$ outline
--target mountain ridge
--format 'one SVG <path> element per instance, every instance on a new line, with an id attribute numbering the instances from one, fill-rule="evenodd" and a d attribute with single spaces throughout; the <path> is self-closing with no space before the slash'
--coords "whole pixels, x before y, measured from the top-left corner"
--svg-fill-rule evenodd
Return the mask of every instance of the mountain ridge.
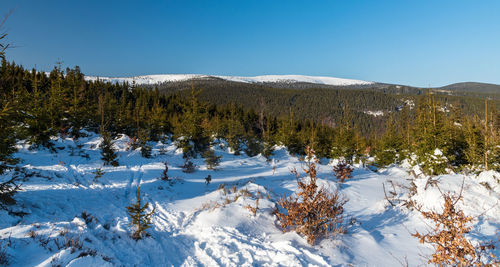
<path id="1" fill-rule="evenodd" d="M 424 87 L 369 81 L 323 76 L 293 75 L 275 75 L 243 76 L 211 75 L 203 74 L 154 74 L 150 75 L 130 76 L 127 77 L 87 76 L 84 79 L 93 81 L 97 80 L 106 81 L 114 83 L 122 83 L 127 82 L 132 84 L 152 86 L 158 84 L 184 82 L 192 80 L 205 80 L 207 81 L 214 80 L 252 84 L 263 84 L 280 85 L 285 88 L 290 87 L 292 88 L 297 85 L 326 86 L 324 87 L 336 86 L 348 88 L 371 87 L 401 86 L 419 89 L 427 89 Z M 500 85 L 496 84 L 479 82 L 460 82 L 438 87 L 431 87 L 432 90 L 440 90 L 454 92 L 494 93 L 500 93 Z"/>

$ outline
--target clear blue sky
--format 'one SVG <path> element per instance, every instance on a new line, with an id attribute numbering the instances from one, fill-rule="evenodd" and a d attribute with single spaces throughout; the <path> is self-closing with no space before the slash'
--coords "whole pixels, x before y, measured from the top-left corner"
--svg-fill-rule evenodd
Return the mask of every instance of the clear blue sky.
<path id="1" fill-rule="evenodd" d="M 79 65 L 85 74 L 105 76 L 123 76 L 168 73 L 193 73 L 248 76 L 268 74 L 294 74 L 330 76 L 423 86 L 438 86 L 461 81 L 480 81 L 500 84 L 500 1 L 402 1 L 292 1 L 239 1 L 128 1 L 84 0 L 78 1 L 2 0 L 0 11 L 5 14 L 11 9 L 16 9 L 5 25 L 10 40 L 16 47 L 8 51 L 8 59 L 31 68 L 35 64 L 41 69 L 50 70 L 58 59 L 63 60 L 65 66 Z"/>

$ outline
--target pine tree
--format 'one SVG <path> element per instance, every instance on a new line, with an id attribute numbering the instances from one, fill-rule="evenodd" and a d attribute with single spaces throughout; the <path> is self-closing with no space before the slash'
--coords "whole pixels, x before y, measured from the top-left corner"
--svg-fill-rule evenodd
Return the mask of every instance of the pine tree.
<path id="1" fill-rule="evenodd" d="M 71 135 L 76 138 L 80 138 L 80 131 L 85 123 L 85 106 L 83 103 L 85 95 L 85 83 L 84 76 L 81 72 L 79 67 L 77 66 L 73 69 L 66 69 L 66 75 L 65 80 L 69 89 L 71 90 L 71 96 L 70 117 Z"/>
<path id="2" fill-rule="evenodd" d="M 51 126 L 51 120 L 49 110 L 49 106 L 47 103 L 47 95 L 39 87 L 39 76 L 45 77 L 44 73 L 39 74 L 35 67 L 32 71 L 32 93 L 27 96 L 26 104 L 27 112 L 25 122 L 26 126 L 24 130 L 24 134 L 34 149 L 41 145 L 54 151 L 54 145 L 51 140 L 51 136 L 56 134 L 55 130 Z"/>
<path id="3" fill-rule="evenodd" d="M 234 155 L 239 155 L 240 153 L 242 141 L 244 134 L 245 130 L 243 125 L 238 117 L 238 112 L 234 103 L 231 103 L 230 108 L 230 112 L 229 117 L 226 122 L 228 131 L 227 132 L 226 139 L 229 145 L 234 152 Z"/>
<path id="4" fill-rule="evenodd" d="M 442 111 L 440 111 L 440 103 L 436 101 L 434 95 L 433 96 L 429 92 L 423 100 L 422 98 L 417 106 L 417 117 L 415 126 L 413 130 L 415 142 L 413 151 L 417 157 L 416 164 L 418 164 L 427 175 L 437 175 L 446 173 L 450 163 L 448 157 L 450 154 L 449 146 L 451 142 L 448 137 L 445 125 L 445 118 Z"/>
<path id="5" fill-rule="evenodd" d="M 347 163 L 351 164 L 353 159 L 354 155 L 356 155 L 356 143 L 355 132 L 349 120 L 342 122 L 340 126 L 335 129 L 335 130 L 331 155 L 332 158 L 343 158 Z"/>
<path id="6" fill-rule="evenodd" d="M 119 164 L 117 160 L 116 161 L 117 156 L 113 148 L 113 144 L 111 136 L 108 132 L 102 132 L 102 136 L 103 140 L 100 145 L 101 151 L 101 158 L 104 162 L 105 165 L 118 166 Z"/>
<path id="7" fill-rule="evenodd" d="M 0 59 L 5 59 L 5 51 L 9 46 L 10 45 L 5 43 L 1 40 L 3 40 L 7 37 L 7 33 L 0 33 Z M 0 29 L 1 27 L 5 21 L 6 18 L 4 18 L 4 20 L 0 25 Z"/>
<path id="8" fill-rule="evenodd" d="M 222 156 L 216 156 L 214 150 L 210 149 L 205 150 L 202 155 L 204 157 L 206 165 L 207 165 L 207 169 L 213 169 L 220 164 L 220 159 L 221 161 Z"/>
<path id="9" fill-rule="evenodd" d="M 254 137 L 251 137 L 250 139 L 249 137 L 246 143 L 246 149 L 244 150 L 248 157 L 253 157 L 263 152 L 264 147 L 261 141 Z"/>
<path id="10" fill-rule="evenodd" d="M 300 154 L 300 155 L 304 154 L 304 146 L 300 140 L 297 131 L 297 124 L 294 118 L 294 114 L 291 108 L 290 108 L 288 117 L 279 120 L 279 123 L 277 135 L 277 141 L 282 144 L 286 146 L 291 154 Z"/>
<path id="11" fill-rule="evenodd" d="M 402 146 L 402 141 L 400 137 L 397 133 L 395 125 L 393 118 L 391 113 L 387 122 L 386 130 L 384 134 L 379 142 L 375 155 L 378 166 L 386 166 L 396 162 L 401 158 Z"/>
<path id="12" fill-rule="evenodd" d="M 465 151 L 465 155 L 468 162 L 472 167 L 476 167 L 483 164 L 484 148 L 485 147 L 483 135 L 481 128 L 482 128 L 479 122 L 478 118 L 474 119 L 468 119 L 464 122 L 465 140 L 467 144 L 467 147 Z"/>
<path id="13" fill-rule="evenodd" d="M 15 112 L 13 108 L 9 104 L 9 102 L 4 101 L 0 103 L 0 175 L 13 164 L 17 164 L 18 160 L 11 155 L 17 150 L 15 147 L 16 141 L 15 124 L 16 126 L 15 116 Z"/>
<path id="14" fill-rule="evenodd" d="M 48 96 L 48 112 L 51 122 L 50 126 L 53 131 L 57 132 L 61 127 L 61 123 L 64 117 L 64 113 L 66 109 L 64 108 L 65 102 L 65 95 L 64 90 L 62 86 L 62 80 L 65 74 L 61 71 L 60 66 L 54 69 L 50 74 L 49 77 L 51 83 Z"/>
<path id="15" fill-rule="evenodd" d="M 134 232 L 131 237 L 136 240 L 142 239 L 144 237 L 149 235 L 146 230 L 150 228 L 152 223 L 152 217 L 155 212 L 155 208 L 149 212 L 145 212 L 149 208 L 149 204 L 147 201 L 143 206 L 140 194 L 140 187 L 137 188 L 137 201 L 129 206 L 127 208 L 127 212 L 131 219 L 130 225 L 133 225 L 135 228 Z"/>
<path id="16" fill-rule="evenodd" d="M 146 130 L 140 129 L 138 132 L 139 141 L 139 145 L 141 149 L 141 155 L 146 158 L 150 158 L 151 156 L 152 150 L 152 146 L 148 144 L 148 142 L 149 138 L 147 133 Z"/>

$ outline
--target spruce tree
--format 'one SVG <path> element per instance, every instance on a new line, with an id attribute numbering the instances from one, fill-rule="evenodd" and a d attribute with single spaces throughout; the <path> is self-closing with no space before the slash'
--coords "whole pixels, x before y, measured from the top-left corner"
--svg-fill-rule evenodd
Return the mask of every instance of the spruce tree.
<path id="1" fill-rule="evenodd" d="M 7 44 L 3 41 L 1 40 L 5 40 L 6 36 L 7 38 L 7 33 L 0 33 L 0 59 L 5 59 L 5 51 L 9 46 L 9 44 Z M 2 26 L 0 23 L 0 27 Z M 5 19 L 4 20 L 5 22 Z"/>
<path id="2" fill-rule="evenodd" d="M 290 107 L 289 115 L 285 118 L 280 120 L 277 135 L 277 141 L 286 146 L 291 154 L 300 154 L 300 155 L 304 154 L 304 146 L 300 140 L 297 131 L 297 124 L 294 118 L 294 114 Z"/>
<path id="3" fill-rule="evenodd" d="M 246 149 L 244 150 L 247 156 L 252 157 L 253 157 L 263 152 L 264 147 L 261 141 L 254 137 L 251 137 L 250 139 L 249 137 L 246 143 Z"/>
<path id="4" fill-rule="evenodd" d="M 141 155 L 146 158 L 150 158 L 152 153 L 152 146 L 148 144 L 149 137 L 147 131 L 142 129 L 141 128 L 138 132 L 139 141 L 139 145 L 141 149 Z"/>
<path id="5" fill-rule="evenodd" d="M 228 131 L 226 137 L 229 147 L 234 151 L 234 155 L 240 155 L 241 146 L 245 130 L 243 125 L 238 118 L 238 112 L 234 103 L 231 103 L 230 108 L 230 112 L 229 117 L 226 122 Z"/>
<path id="6" fill-rule="evenodd" d="M 149 235 L 146 230 L 150 228 L 152 223 L 152 217 L 155 212 L 155 208 L 149 212 L 145 211 L 149 208 L 149 202 L 142 204 L 142 200 L 140 194 L 140 189 L 138 186 L 137 191 L 137 201 L 129 206 L 127 208 L 127 212 L 131 219 L 130 225 L 134 226 L 135 230 L 132 234 L 132 238 L 136 240 L 142 239 L 144 237 Z"/>
<path id="7" fill-rule="evenodd" d="M 207 169 L 213 169 L 220 164 L 220 159 L 221 161 L 222 156 L 216 156 L 214 150 L 210 149 L 208 149 L 204 151 L 202 155 L 203 156 L 205 160 L 204 160 L 207 166 Z"/>
<path id="8" fill-rule="evenodd" d="M 393 118 L 391 113 L 388 119 L 385 133 L 384 134 L 379 142 L 375 155 L 377 164 L 380 166 L 386 166 L 396 162 L 401 159 L 402 145 L 402 138 L 398 135 Z"/>
<path id="9" fill-rule="evenodd" d="M 49 109 L 47 94 L 43 92 L 39 86 L 39 77 L 45 77 L 45 74 L 37 72 L 36 68 L 32 70 L 32 93 L 27 96 L 26 105 L 27 112 L 25 122 L 26 126 L 24 129 L 25 133 L 24 134 L 34 149 L 41 146 L 54 150 L 54 145 L 51 140 L 51 136 L 55 135 L 56 131 L 51 126 L 51 119 Z"/>
<path id="10" fill-rule="evenodd" d="M 445 118 L 442 110 L 440 112 L 440 103 L 436 100 L 434 95 L 432 95 L 428 92 L 425 98 L 421 98 L 417 106 L 417 117 L 414 129 L 414 139 L 415 137 L 414 149 L 417 159 L 414 163 L 419 165 L 425 174 L 430 175 L 437 175 L 446 173 L 446 169 L 450 164 L 448 157 L 450 152 L 449 146 L 450 142 L 445 127 Z"/>
<path id="11" fill-rule="evenodd" d="M 179 136 L 180 135 L 184 137 L 179 144 L 182 146 L 185 158 L 190 157 L 196 157 L 198 153 L 204 151 L 208 147 L 210 139 L 206 134 L 202 126 L 203 118 L 201 103 L 198 101 L 197 97 L 201 91 L 195 91 L 193 86 L 191 91 L 191 95 L 188 102 L 184 107 L 184 112 L 182 120 L 179 122 L 180 130 Z"/>
<path id="12" fill-rule="evenodd" d="M 16 140 L 15 126 L 16 124 L 15 113 L 14 109 L 10 105 L 10 103 L 6 101 L 2 101 L 0 104 L 0 175 L 3 174 L 6 169 L 10 168 L 10 166 L 17 163 L 18 159 L 14 158 L 12 155 L 17 149 L 15 148 Z"/>
<path id="13" fill-rule="evenodd" d="M 117 160 L 117 156 L 113 148 L 113 144 L 111 136 L 108 132 L 104 131 L 103 133 L 102 131 L 102 136 L 103 140 L 100 145 L 101 151 L 101 158 L 104 162 L 105 165 L 118 166 L 119 164 Z"/>
<path id="14" fill-rule="evenodd" d="M 331 156 L 333 158 L 343 158 L 347 163 L 351 164 L 354 156 L 356 154 L 356 150 L 355 133 L 353 128 L 350 122 L 344 120 L 340 126 L 336 128 L 334 133 L 332 149 Z"/>

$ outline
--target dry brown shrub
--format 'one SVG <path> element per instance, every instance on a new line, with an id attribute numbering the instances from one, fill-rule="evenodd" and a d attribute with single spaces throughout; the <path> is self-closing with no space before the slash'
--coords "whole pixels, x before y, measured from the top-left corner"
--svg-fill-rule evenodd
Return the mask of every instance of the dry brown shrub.
<path id="1" fill-rule="evenodd" d="M 245 206 L 245 208 L 249 210 L 255 217 L 256 215 L 256 213 L 259 208 L 258 209 L 259 202 L 259 198 L 257 198 L 256 201 L 255 207 L 253 207 L 250 205 Z"/>
<path id="2" fill-rule="evenodd" d="M 36 231 L 32 230 L 31 230 L 25 235 L 28 237 L 35 239 L 38 235 L 38 233 Z"/>
<path id="3" fill-rule="evenodd" d="M 343 206 L 347 201 L 338 191 L 332 192 L 323 187 L 318 187 L 316 183 L 317 179 L 316 174 L 316 162 L 309 161 L 304 171 L 308 174 L 310 179 L 306 179 L 300 178 L 296 169 L 291 172 L 297 175 L 298 190 L 295 196 L 282 196 L 278 202 L 278 206 L 281 207 L 282 213 L 279 209 L 275 210 L 283 232 L 294 230 L 298 233 L 307 237 L 308 243 L 312 245 L 318 237 L 334 233 L 340 233 L 344 232 L 343 219 Z M 314 159 L 314 151 L 307 146 L 306 151 L 309 159 Z"/>
<path id="4" fill-rule="evenodd" d="M 351 178 L 351 174 L 353 170 L 353 168 L 349 166 L 346 162 L 342 161 L 340 161 L 335 167 L 334 165 L 333 171 L 335 174 L 338 180 L 342 183 L 346 180 L 350 178 Z"/>
<path id="5" fill-rule="evenodd" d="M 426 234 L 422 234 L 418 232 L 411 235 L 415 237 L 422 243 L 432 244 L 436 250 L 428 262 L 441 266 L 498 266 L 499 262 L 496 260 L 494 255 L 486 253 L 486 250 L 494 249 L 496 247 L 491 243 L 486 245 L 482 245 L 476 249 L 465 236 L 472 228 L 470 225 L 475 218 L 471 216 L 465 216 L 463 211 L 459 209 L 456 205 L 461 198 L 461 193 L 457 196 L 452 193 L 442 194 L 444 201 L 444 210 L 440 213 L 433 211 L 422 211 L 421 207 L 416 206 L 416 208 L 424 217 L 433 221 L 435 225 L 430 232 Z M 495 263 L 485 264 L 480 260 L 485 256 Z"/>

